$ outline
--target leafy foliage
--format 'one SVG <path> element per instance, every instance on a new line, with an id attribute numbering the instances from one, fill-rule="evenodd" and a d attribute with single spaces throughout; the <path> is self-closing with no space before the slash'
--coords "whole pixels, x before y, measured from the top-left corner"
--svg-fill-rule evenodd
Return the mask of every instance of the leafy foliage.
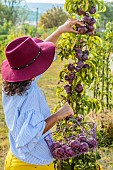
<path id="1" fill-rule="evenodd" d="M 99 79 L 98 83 L 96 83 L 95 84 L 96 80 L 94 81 L 94 85 L 92 87 L 94 90 L 94 97 L 98 99 L 100 101 L 102 110 L 104 111 L 105 109 L 106 108 L 110 110 L 112 110 L 113 106 L 112 101 L 112 95 L 113 81 L 113 77 L 111 73 L 110 65 L 111 57 L 113 50 L 112 44 L 113 42 L 113 34 L 112 23 L 108 23 L 106 26 L 106 30 L 102 33 L 102 46 L 97 46 L 97 48 L 92 50 L 95 58 L 96 63 L 98 63 L 98 67 L 96 67 L 96 69 Z"/>
<path id="2" fill-rule="evenodd" d="M 17 27 L 16 26 L 12 26 L 12 24 L 10 21 L 9 23 L 5 22 L 3 26 L 1 26 L 0 33 L 1 34 L 0 37 L 0 53 L 1 59 L 0 57 L 0 62 L 2 62 L 5 58 L 4 52 L 6 45 L 14 39 L 18 37 L 24 36 L 28 36 L 35 37 L 36 31 L 35 27 L 31 26 L 27 24 L 22 25 Z"/>
<path id="3" fill-rule="evenodd" d="M 13 25 L 18 23 L 22 23 L 26 19 L 28 14 L 27 9 L 26 11 L 24 7 L 22 7 L 21 2 L 22 4 L 23 0 L 1 0 L 0 5 L 0 25 L 3 25 L 5 20 L 8 22 L 10 21 L 12 24 Z"/>
<path id="4" fill-rule="evenodd" d="M 92 110 L 95 114 L 101 112 L 107 109 L 112 111 L 113 106 L 112 99 L 113 81 L 113 77 L 111 74 L 110 65 L 111 55 L 113 51 L 112 42 L 113 44 L 113 26 L 111 22 L 106 25 L 106 30 L 102 33 L 95 34 L 97 33 L 95 32 L 91 35 L 82 33 L 76 35 L 72 33 L 71 34 L 67 33 L 62 35 L 62 39 L 59 41 L 59 45 L 60 49 L 59 55 L 61 59 L 66 61 L 64 68 L 60 71 L 58 86 L 57 90 L 57 94 L 59 98 L 59 102 L 55 110 L 59 109 L 66 101 L 70 104 L 73 109 L 75 114 L 74 117 L 78 118 L 80 115 L 84 115 L 84 122 L 86 117 Z M 66 9 L 73 18 L 82 19 L 84 15 L 89 15 L 88 11 L 91 11 L 92 6 L 96 6 L 97 13 L 92 13 L 91 16 L 96 18 L 96 22 L 99 18 L 100 13 L 105 11 L 105 7 L 102 0 L 98 1 L 94 1 L 86 0 L 83 1 L 79 0 L 75 0 L 71 1 L 67 0 L 65 4 Z M 101 158 L 100 157 L 97 151 L 90 153 L 73 159 L 66 161 L 62 161 L 61 164 L 62 169 L 66 169 L 69 165 L 71 170 L 78 169 L 78 170 L 82 169 L 84 170 L 88 169 L 96 170 L 99 168 L 98 165 L 97 160 Z M 82 63 L 78 63 L 78 59 L 81 57 L 81 53 L 76 51 L 80 51 L 82 47 L 82 52 L 89 50 L 88 60 L 87 58 L 84 63 L 85 67 Z M 97 134 L 100 146 L 103 142 L 103 144 L 111 138 L 107 138 L 109 137 L 103 139 L 101 133 L 98 132 Z M 83 68 L 79 70 L 75 69 L 78 65 Z M 63 127 L 68 125 L 62 121 Z M 70 81 L 70 75 L 72 79 L 72 74 L 74 74 L 72 81 Z M 96 24 L 94 25 L 96 31 L 97 27 Z M 68 130 L 68 136 L 70 133 L 69 128 Z M 108 131 L 106 128 L 106 132 L 108 136 Z M 110 130 L 109 135 L 112 134 Z M 79 85 L 79 89 L 77 90 L 78 85 Z M 75 26 L 74 29 L 78 29 Z M 80 12 L 80 7 L 82 9 Z M 83 53 L 82 56 L 83 58 Z"/>
<path id="5" fill-rule="evenodd" d="M 61 25 L 66 21 L 69 16 L 62 8 L 63 7 L 53 7 L 52 9 L 48 10 L 46 10 L 48 11 L 44 13 L 41 17 L 39 23 L 40 27 L 42 24 L 45 30 L 46 29 L 60 26 Z"/>
<path id="6" fill-rule="evenodd" d="M 113 20 L 113 11 L 112 13 L 113 9 L 113 2 L 107 2 L 105 3 L 106 11 L 105 12 L 101 14 L 100 19 L 100 21 L 101 27 L 105 29 L 105 27 L 108 22 L 112 22 Z"/>

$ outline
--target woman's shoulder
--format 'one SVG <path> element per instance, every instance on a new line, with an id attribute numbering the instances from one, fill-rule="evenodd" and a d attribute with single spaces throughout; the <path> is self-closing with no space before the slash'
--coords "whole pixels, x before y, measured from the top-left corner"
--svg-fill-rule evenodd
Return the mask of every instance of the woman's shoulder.
<path id="1" fill-rule="evenodd" d="M 40 75 L 35 77 L 34 82 L 38 83 L 37 82 L 39 81 L 43 74 Z"/>

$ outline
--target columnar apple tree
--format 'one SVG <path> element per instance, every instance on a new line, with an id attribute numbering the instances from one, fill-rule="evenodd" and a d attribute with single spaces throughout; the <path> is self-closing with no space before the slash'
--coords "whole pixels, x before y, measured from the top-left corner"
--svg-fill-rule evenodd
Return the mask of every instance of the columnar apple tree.
<path id="1" fill-rule="evenodd" d="M 98 100 L 92 95 L 91 91 L 94 90 L 91 85 L 96 79 L 96 83 L 98 82 L 98 78 L 97 67 L 98 62 L 95 61 L 94 52 L 92 54 L 92 51 L 98 47 L 102 47 L 102 42 L 101 38 L 96 35 L 96 19 L 98 18 L 98 14 L 97 12 L 99 9 L 100 11 L 103 6 L 103 2 L 102 1 L 98 1 L 92 2 L 94 1 L 66 1 L 65 6 L 66 10 L 68 11 L 71 16 L 81 20 L 85 23 L 86 26 L 78 27 L 77 26 L 72 29 L 74 29 L 78 30 L 79 34 L 63 34 L 61 41 L 59 41 L 59 45 L 61 50 L 59 54 L 60 55 L 62 60 L 66 59 L 68 61 L 64 68 L 60 73 L 60 79 L 58 88 L 58 92 L 59 96 L 62 100 L 62 102 L 65 102 L 66 100 L 70 103 L 74 110 L 76 114 L 87 114 L 91 109 L 93 110 L 97 110 L 100 108 L 100 104 Z"/>
<path id="2" fill-rule="evenodd" d="M 105 31 L 101 33 L 97 32 L 97 28 L 96 23 L 99 22 L 99 16 L 101 12 L 105 11 L 104 4 L 102 0 L 77 0 L 69 1 L 71 0 L 66 0 L 65 4 L 65 8 L 70 15 L 70 18 L 75 18 L 84 22 L 85 26 L 73 26 L 73 28 L 79 32 L 78 34 L 68 33 L 63 34 L 61 39 L 58 44 L 60 49 L 59 55 L 65 63 L 64 67 L 60 73 L 60 78 L 58 83 L 57 92 L 59 98 L 59 102 L 56 108 L 57 109 L 62 106 L 65 102 L 69 103 L 73 109 L 75 114 L 74 117 L 76 117 L 78 121 L 85 121 L 85 116 L 92 111 L 98 112 L 103 110 L 107 109 L 111 110 L 113 106 L 112 103 L 112 95 L 111 93 L 113 85 L 113 80 L 112 76 L 110 72 L 110 57 L 113 50 L 112 44 L 113 42 L 113 27 L 111 23 L 108 23 Z M 88 169 L 94 170 L 98 169 L 98 164 L 97 166 L 96 161 L 99 157 L 97 152 L 90 152 L 87 154 L 81 155 L 80 157 L 74 158 L 67 161 L 62 161 L 61 165 L 61 169 L 66 169 L 66 167 L 71 169 L 78 168 L 78 170 L 83 169 Z M 61 122 L 57 124 L 57 131 L 63 128 L 67 131 L 65 135 L 71 133 L 67 126 L 67 130 L 66 128 L 67 121 L 70 121 L 70 125 L 72 120 L 71 118 Z"/>

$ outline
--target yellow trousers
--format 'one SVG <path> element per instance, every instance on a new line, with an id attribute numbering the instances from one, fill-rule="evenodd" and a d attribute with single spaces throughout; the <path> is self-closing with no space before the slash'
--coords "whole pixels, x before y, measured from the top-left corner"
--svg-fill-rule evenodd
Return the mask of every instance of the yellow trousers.
<path id="1" fill-rule="evenodd" d="M 48 164 L 50 165 L 45 165 L 43 166 L 30 164 L 23 162 L 15 157 L 10 150 L 9 151 L 6 157 L 4 170 L 54 170 L 54 163 Z"/>

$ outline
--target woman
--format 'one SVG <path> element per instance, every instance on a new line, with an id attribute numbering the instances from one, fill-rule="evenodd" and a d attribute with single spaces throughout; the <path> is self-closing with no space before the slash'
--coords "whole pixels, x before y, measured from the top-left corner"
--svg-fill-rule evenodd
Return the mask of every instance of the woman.
<path id="1" fill-rule="evenodd" d="M 38 88 L 37 83 L 38 78 L 39 79 L 40 75 L 44 73 L 50 66 L 54 58 L 55 52 L 55 47 L 54 45 L 60 35 L 65 32 L 79 33 L 73 29 L 73 25 L 84 25 L 80 21 L 74 20 L 69 20 L 56 30 L 56 31 L 43 41 L 36 38 L 32 38 L 27 36 L 18 38 L 9 43 L 5 50 L 6 58 L 7 58 L 2 64 L 2 73 L 3 83 L 2 96 L 3 106 L 5 117 L 6 123 L 9 130 L 9 135 L 10 149 L 7 155 L 5 163 L 5 170 L 31 170 L 35 169 L 42 170 L 54 170 L 53 158 L 44 139 L 45 136 L 50 132 L 49 130 L 53 127 L 55 123 L 69 116 L 74 114 L 72 109 L 67 103 L 58 111 L 52 115 L 50 115 L 50 110 L 43 95 L 42 91 Z"/>

